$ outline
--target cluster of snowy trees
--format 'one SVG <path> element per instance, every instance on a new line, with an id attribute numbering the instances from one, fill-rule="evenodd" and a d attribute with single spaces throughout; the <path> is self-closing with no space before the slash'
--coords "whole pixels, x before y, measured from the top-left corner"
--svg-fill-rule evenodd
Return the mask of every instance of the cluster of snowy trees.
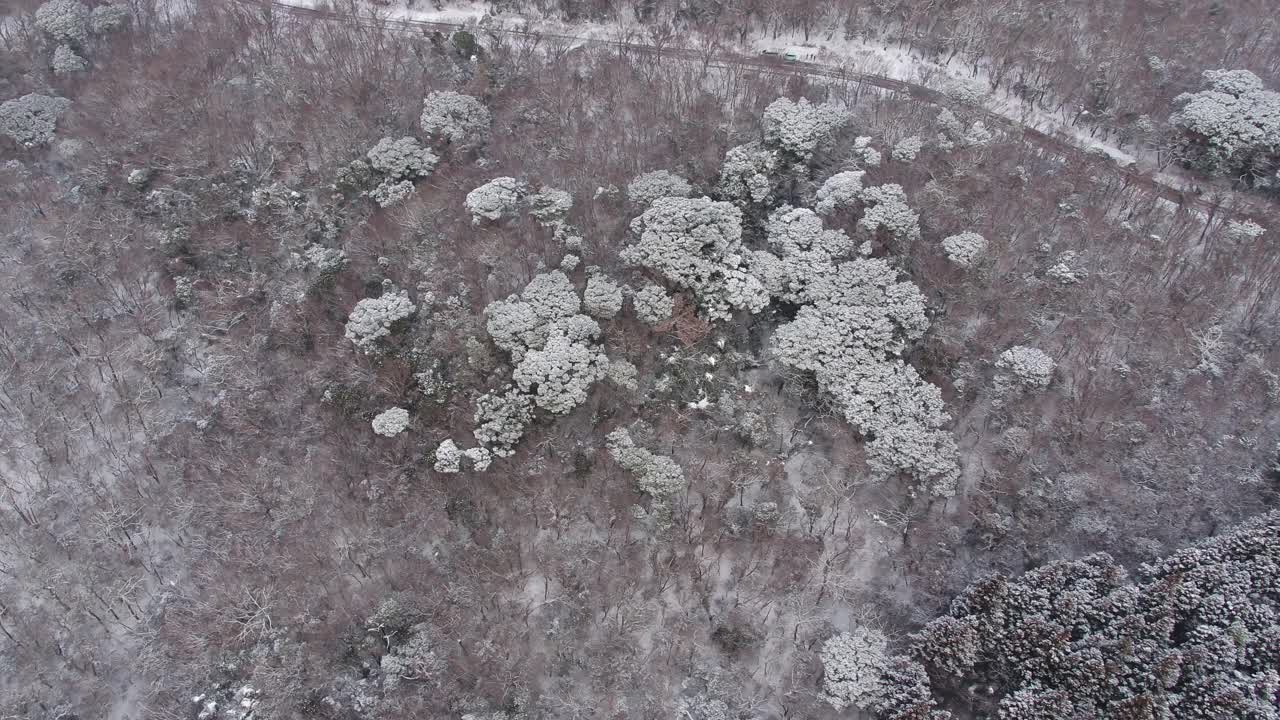
<path id="1" fill-rule="evenodd" d="M 71 105 L 71 100 L 63 98 L 33 93 L 25 95 L 0 103 L 0 132 L 8 136 L 20 145 L 31 147 L 47 144 L 53 139 L 58 119 Z"/>
<path id="2" fill-rule="evenodd" d="M 847 111 L 830 104 L 815 105 L 782 98 L 765 109 L 763 139 L 728 151 L 718 187 L 722 199 L 677 197 L 658 198 L 630 225 L 635 242 L 621 253 L 624 260 L 656 274 L 679 289 L 691 292 L 704 316 L 713 321 L 731 321 L 737 313 L 757 314 L 776 301 L 800 307 L 795 319 L 776 328 L 769 350 L 779 364 L 814 375 L 820 389 L 845 419 L 868 439 L 868 461 L 878 476 L 906 472 L 939 495 L 949 495 L 959 474 L 956 445 L 945 425 L 949 420 L 939 391 L 900 358 L 911 343 L 920 339 L 928 326 L 923 295 L 915 285 L 902 279 L 888 258 L 869 258 L 876 238 L 904 247 L 920 238 L 919 216 L 909 206 L 903 189 L 895 184 L 864 187 L 865 169 L 832 174 L 817 191 L 814 205 L 825 215 L 854 219 L 863 242 L 856 242 L 841 230 L 824 229 L 822 216 L 810 209 L 777 204 L 788 177 L 806 176 L 816 154 L 829 145 L 847 121 Z M 764 240 L 769 249 L 749 249 L 744 236 L 744 217 L 766 212 Z M 866 141 L 855 144 L 861 151 L 871 147 Z"/>
<path id="3" fill-rule="evenodd" d="M 911 636 L 906 655 L 893 657 L 884 636 L 864 626 L 829 638 L 822 650 L 824 699 L 838 709 L 851 705 L 891 718 L 947 718 L 951 714 L 934 708 L 934 698 L 946 697 L 983 715 L 1015 720 L 1062 720 L 1130 717 L 1205 720 L 1224 718 L 1275 718 L 1280 710 L 1280 529 L 1280 513 L 1271 512 L 1161 560 L 1140 567 L 1133 578 L 1106 553 L 1075 560 L 1053 562 L 1015 578 L 998 574 L 973 584 L 952 601 L 950 611 Z"/>
<path id="4" fill-rule="evenodd" d="M 839 711 L 851 706 L 874 713 L 885 720 L 945 720 L 951 717 L 950 713 L 935 709 L 936 703 L 932 697 L 928 676 L 921 664 L 906 657 L 890 655 L 888 639 L 878 629 L 860 625 L 851 631 L 832 636 L 825 642 L 820 655 L 823 667 L 822 699 Z"/>
<path id="5" fill-rule="evenodd" d="M 1211 70 L 1203 73 L 1205 90 L 1180 95 L 1173 101 L 1177 109 L 1170 117 L 1170 124 L 1184 133 L 1183 150 L 1186 162 L 1199 170 L 1216 175 L 1226 175 L 1249 184 L 1280 188 L 1280 93 L 1265 89 L 1262 80 L 1246 70 Z"/>
<path id="6" fill-rule="evenodd" d="M 400 204 L 415 192 L 415 183 L 431 174 L 441 160 L 441 156 L 415 137 L 383 137 L 360 158 L 339 169 L 334 185 L 335 190 L 367 197 L 384 208 Z M 432 92 L 423 100 L 424 108 L 419 125 L 429 140 L 437 143 L 437 149 L 447 148 L 452 151 L 461 152 L 482 145 L 487 139 L 492 118 L 488 110 L 478 98 L 454 92 Z"/>
<path id="7" fill-rule="evenodd" d="M 562 416 L 584 402 L 591 387 L 609 374 L 610 363 L 599 344 L 603 332 L 596 320 L 583 312 L 583 300 L 564 271 L 554 270 L 534 277 L 520 294 L 490 303 L 485 310 L 487 332 L 495 345 L 509 355 L 512 365 L 511 382 L 480 397 L 476 402 L 474 435 L 484 451 L 501 458 L 511 455 L 532 419 L 535 409 Z M 448 448 L 457 448 L 452 440 Z"/>
<path id="8" fill-rule="evenodd" d="M 35 26 L 53 42 L 57 44 L 51 56 L 51 68 L 56 75 L 69 75 L 85 71 L 89 68 L 89 62 L 82 56 L 87 51 L 92 37 L 105 35 L 126 28 L 133 18 L 128 8 L 119 4 L 105 4 L 90 8 L 78 0 L 50 0 L 37 9 L 35 15 Z"/>
<path id="9" fill-rule="evenodd" d="M 1107 554 L 1051 563 L 1016 578 L 997 576 L 976 583 L 953 600 L 950 613 L 933 621 L 912 638 L 912 654 L 925 665 L 939 690 L 975 687 L 974 702 L 983 706 L 989 696 L 1001 718 L 1013 720 L 1062 720 L 1085 717 L 1136 717 L 1205 720 L 1220 718 L 1272 718 L 1280 711 L 1280 529 L 1280 513 L 1273 512 L 1246 522 L 1229 532 L 1139 568 L 1134 579 Z"/>

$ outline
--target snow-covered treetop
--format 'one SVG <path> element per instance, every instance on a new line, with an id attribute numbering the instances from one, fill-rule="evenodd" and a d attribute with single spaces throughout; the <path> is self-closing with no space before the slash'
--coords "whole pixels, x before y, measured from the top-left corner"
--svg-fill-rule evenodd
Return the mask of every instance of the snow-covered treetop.
<path id="1" fill-rule="evenodd" d="M 1170 123 L 1190 134 L 1194 140 L 1207 146 L 1203 162 L 1208 170 L 1215 172 L 1237 172 L 1252 162 L 1257 154 L 1280 154 L 1280 93 L 1264 90 L 1261 79 L 1247 71 L 1216 70 L 1203 73 L 1208 90 L 1180 95 L 1173 101 L 1179 109 L 1170 116 Z"/>
<path id="2" fill-rule="evenodd" d="M 757 278 L 750 273 L 741 243 L 741 213 L 733 204 L 702 199 L 668 197 L 658 199 L 641 215 L 632 221 L 631 230 L 638 242 L 623 251 L 622 258 L 627 262 L 653 270 L 674 284 L 693 292 L 707 317 L 722 319 L 730 317 L 732 310 L 759 311 L 769 303 L 767 294 Z"/>
<path id="3" fill-rule="evenodd" d="M 833 636 L 824 643 L 820 655 L 823 667 L 822 698 L 840 712 L 851 705 L 868 711 L 882 699 L 886 689 L 882 678 L 889 663 L 888 642 L 880 632 L 860 627 L 853 631 Z"/>
<path id="4" fill-rule="evenodd" d="M 754 142 L 732 148 L 727 153 L 721 167 L 721 174 L 718 190 L 721 196 L 741 207 L 764 204 L 770 200 L 774 192 L 774 175 L 780 164 L 778 151 L 767 148 L 761 142 Z"/>
<path id="5" fill-rule="evenodd" d="M 548 224 L 564 219 L 573 207 L 573 196 L 567 191 L 551 187 L 543 187 L 538 191 L 529 197 L 529 213 L 541 223 Z"/>
<path id="6" fill-rule="evenodd" d="M 910 162 L 915 160 L 918 154 L 923 149 L 923 142 L 920 137 L 913 135 L 900 139 L 894 146 L 891 154 L 894 160 L 901 162 Z"/>
<path id="7" fill-rule="evenodd" d="M 783 206 L 769 217 L 766 226 L 767 239 L 770 246 L 784 255 L 797 255 L 811 251 L 819 252 L 833 259 L 853 252 L 853 243 L 843 231 L 824 229 L 822 218 L 809 208 L 794 208 Z"/>
<path id="8" fill-rule="evenodd" d="M 920 338 L 928 327 L 923 295 L 913 283 L 899 279 L 897 270 L 884 258 L 841 260 L 853 252 L 852 242 L 841 232 L 822 229 L 821 218 L 811 211 L 783 207 L 766 222 L 769 243 L 781 256 L 756 250 L 752 263 L 771 295 L 801 306 L 794 320 L 777 328 L 770 342 L 771 353 L 781 364 L 814 374 L 819 386 L 849 423 L 872 439 L 867 444 L 868 464 L 879 474 L 906 472 L 927 484 L 932 493 L 951 495 L 958 474 L 957 451 L 953 438 L 943 427 L 948 419 L 939 389 L 925 381 L 899 358 L 908 342 Z"/>
<path id="9" fill-rule="evenodd" d="M 498 347 L 508 352 L 518 362 L 530 348 L 539 348 L 546 342 L 549 325 L 558 321 L 566 320 L 580 313 L 581 302 L 572 284 L 562 271 L 558 270 L 536 276 L 520 294 L 490 303 L 485 309 L 488 333 Z"/>
<path id="10" fill-rule="evenodd" d="M 513 379 L 522 393 L 532 395 L 536 406 L 554 414 L 565 414 L 585 401 L 591 385 L 604 378 L 608 370 L 608 358 L 590 342 L 596 334 L 588 334 L 583 331 L 590 326 L 574 323 L 554 323 L 548 329 L 548 337 L 542 348 L 529 350 L 513 371 Z"/>
<path id="11" fill-rule="evenodd" d="M 390 335 L 392 327 L 395 323 L 410 317 L 417 309 L 403 290 L 386 292 L 378 298 L 367 298 L 358 302 L 349 316 L 345 329 L 345 336 L 365 353 L 373 352 L 376 348 L 379 340 Z"/>
<path id="12" fill-rule="evenodd" d="M 62 76 L 70 75 L 87 70 L 89 66 L 87 61 L 76 53 L 70 45 L 62 44 L 57 47 L 52 55 L 51 67 L 55 75 Z"/>
<path id="13" fill-rule="evenodd" d="M 817 151 L 831 141 L 834 133 L 849 120 L 849 112 L 831 102 L 813 106 L 805 97 L 796 102 L 786 98 L 778 98 L 765 109 L 763 117 L 764 136 L 767 144 L 785 152 L 800 161 L 809 162 Z"/>
<path id="14" fill-rule="evenodd" d="M 1002 353 L 996 363 L 996 367 L 1010 371 L 1022 384 L 1032 388 L 1045 388 L 1050 384 L 1056 364 L 1054 360 L 1042 351 L 1036 348 L 1025 346 L 1014 346 Z"/>
<path id="15" fill-rule="evenodd" d="M 667 170 L 657 170 L 638 175 L 626 188 L 627 198 L 634 204 L 641 208 L 647 207 L 655 200 L 662 197 L 687 197 L 692 193 L 693 189 L 689 182 L 682 177 Z"/>
<path id="16" fill-rule="evenodd" d="M 840 208 L 846 207 L 857 201 L 863 188 L 862 179 L 865 175 L 865 171 L 845 171 L 833 175 L 825 181 L 816 194 L 816 203 L 814 208 L 819 214 L 828 215 Z"/>
<path id="17" fill-rule="evenodd" d="M 117 31 L 126 27 L 132 19 L 132 15 L 128 8 L 117 4 L 108 4 L 95 7 L 92 11 L 90 21 L 93 34 L 104 34 Z"/>
<path id="18" fill-rule="evenodd" d="M 674 307 L 673 300 L 662 287 L 654 284 L 648 284 L 635 292 L 631 300 L 637 317 L 643 322 L 649 325 L 655 325 L 671 318 Z"/>
<path id="19" fill-rule="evenodd" d="M 495 178 L 471 191 L 466 197 L 464 204 L 473 217 L 473 222 L 478 224 L 481 220 L 496 221 L 505 216 L 515 215 L 518 211 L 520 202 L 525 190 L 523 183 L 511 177 L 504 176 Z"/>
<path id="20" fill-rule="evenodd" d="M 1263 80 L 1248 70 L 1233 70 L 1219 69 L 1203 71 L 1202 76 L 1205 85 L 1210 89 L 1239 97 L 1248 93 L 1264 90 Z"/>
<path id="21" fill-rule="evenodd" d="M 491 113 L 478 98 L 452 91 L 443 91 L 430 93 L 424 100 L 424 108 L 420 118 L 420 124 L 424 132 L 432 136 L 438 136 L 455 145 L 469 145 L 480 144 L 487 138 L 492 120 Z"/>
<path id="22" fill-rule="evenodd" d="M 597 273 L 590 276 L 587 281 L 583 298 L 585 309 L 590 315 L 602 319 L 609 319 L 615 317 L 621 310 L 624 298 L 622 288 L 605 275 Z"/>
<path id="23" fill-rule="evenodd" d="M 859 222 L 860 226 L 872 233 L 883 227 L 890 235 L 899 240 L 909 242 L 920 239 L 919 216 L 908 204 L 903 188 L 896 183 L 864 188 L 858 196 L 868 206 Z"/>
<path id="24" fill-rule="evenodd" d="M 535 276 L 520 294 L 490 303 L 485 310 L 487 330 L 495 345 L 510 354 L 514 365 L 511 384 L 498 391 L 488 393 L 476 401 L 474 435 L 484 451 L 498 457 L 510 457 L 532 418 L 534 406 L 554 414 L 564 414 L 586 401 L 591 386 L 608 374 L 609 362 L 597 343 L 602 331 L 595 320 L 581 313 L 582 301 L 564 272 L 557 270 Z M 476 469 L 481 470 L 489 463 L 476 461 Z"/>
<path id="25" fill-rule="evenodd" d="M 970 232 L 964 232 L 944 238 L 942 245 L 944 251 L 951 262 L 963 268 L 970 268 L 986 251 L 988 244 L 985 238 L 978 233 Z"/>
<path id="26" fill-rule="evenodd" d="M 409 422 L 409 414 L 407 409 L 396 407 L 392 407 L 377 415 L 372 421 L 372 429 L 376 434 L 387 437 L 394 437 L 407 429 Z"/>
<path id="27" fill-rule="evenodd" d="M 480 444 L 490 450 L 498 457 L 507 457 L 513 454 L 525 430 L 532 420 L 533 403 L 530 397 L 520 392 L 513 386 L 507 386 L 501 390 L 484 394 L 475 403 L 473 435 Z"/>
<path id="28" fill-rule="evenodd" d="M 370 165 L 376 170 L 395 180 L 411 180 L 427 176 L 437 165 L 440 158 L 412 137 L 405 137 L 397 139 L 387 137 L 380 140 L 367 154 Z"/>
<path id="29" fill-rule="evenodd" d="M 49 0 L 37 9 L 35 15 L 35 26 L 59 43 L 81 46 L 86 43 L 89 35 L 91 12 L 89 8 L 78 0 Z"/>
<path id="30" fill-rule="evenodd" d="M 808 289 L 836 273 L 836 260 L 853 253 L 853 243 L 842 231 L 823 229 L 821 218 L 809 209 L 784 206 L 772 214 L 766 224 L 767 239 L 770 246 L 778 255 L 762 251 L 751 252 L 751 267 L 771 295 L 789 303 L 813 302 L 818 298 L 808 295 Z"/>
<path id="31" fill-rule="evenodd" d="M 71 106 L 71 100 L 37 94 L 29 94 L 0 103 L 0 131 L 20 144 L 29 147 L 43 145 L 51 141 L 54 135 L 57 119 Z"/>

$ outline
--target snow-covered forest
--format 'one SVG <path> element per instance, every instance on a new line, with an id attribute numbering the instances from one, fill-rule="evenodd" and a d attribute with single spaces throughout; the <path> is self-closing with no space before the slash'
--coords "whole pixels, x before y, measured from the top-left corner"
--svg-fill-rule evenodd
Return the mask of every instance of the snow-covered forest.
<path id="1" fill-rule="evenodd" d="M 1247 2 L 1109 3 L 506 3 L 13 0 L 0 18 L 0 718 L 143 720 L 677 718 L 682 720 L 889 719 L 1277 718 L 1280 714 L 1280 56 L 1274 18 Z M 760 58 L 761 47 L 826 43 L 813 59 Z"/>

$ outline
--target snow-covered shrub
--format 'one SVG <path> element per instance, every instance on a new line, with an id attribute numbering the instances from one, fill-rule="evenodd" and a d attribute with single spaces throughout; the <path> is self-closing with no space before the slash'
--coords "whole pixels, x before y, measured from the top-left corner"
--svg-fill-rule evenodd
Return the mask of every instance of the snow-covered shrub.
<path id="1" fill-rule="evenodd" d="M 1280 156 L 1280 93 L 1264 89 L 1261 79 L 1247 71 L 1210 70 L 1202 74 L 1207 89 L 1194 93 L 1185 93 L 1175 98 L 1174 103 L 1178 108 L 1170 117 L 1170 124 L 1185 132 L 1184 146 L 1195 165 L 1205 171 L 1219 174 L 1261 176 L 1273 169 Z"/>
<path id="2" fill-rule="evenodd" d="M 947 237 L 942 241 L 942 247 L 948 259 L 953 263 L 963 268 L 969 268 L 986 252 L 988 244 L 985 238 L 978 233 L 970 232 L 965 232 Z"/>
<path id="3" fill-rule="evenodd" d="M 693 292 L 706 316 L 712 319 L 728 319 L 733 309 L 757 313 L 768 304 L 768 296 L 760 282 L 749 272 L 747 255 L 742 248 L 741 212 L 730 203 L 713 201 L 706 197 L 697 199 L 668 197 L 656 200 L 643 214 L 632 221 L 630 229 L 638 241 L 621 252 L 625 261 L 655 271 L 672 283 Z"/>
<path id="4" fill-rule="evenodd" d="M 57 47 L 52 55 L 51 67 L 55 75 L 62 76 L 70 75 L 88 70 L 89 64 L 83 57 L 79 56 L 71 46 L 63 44 Z"/>
<path id="5" fill-rule="evenodd" d="M 267 212 L 277 212 L 282 213 L 297 209 L 302 205 L 305 199 L 302 194 L 280 182 L 274 182 L 270 184 L 255 188 L 250 195 L 250 202 L 252 209 L 250 216 L 251 220 L 258 218 L 260 213 Z"/>
<path id="6" fill-rule="evenodd" d="M 196 720 L 248 720 L 254 716 L 261 701 L 261 695 L 259 690 L 248 684 L 230 683 L 191 698 L 201 708 L 195 713 Z"/>
<path id="7" fill-rule="evenodd" d="M 784 97 L 776 100 L 765 109 L 762 120 L 766 143 L 788 154 L 795 159 L 804 162 L 810 161 L 818 150 L 830 143 L 835 132 L 850 119 L 848 111 L 831 103 L 812 105 L 805 97 L 796 102 Z"/>
<path id="8" fill-rule="evenodd" d="M 316 244 L 307 247 L 303 253 L 306 264 L 313 269 L 321 278 L 332 277 L 345 268 L 347 261 L 347 256 L 341 249 L 329 248 Z"/>
<path id="9" fill-rule="evenodd" d="M 1225 230 L 1226 237 L 1237 242 L 1244 242 L 1251 241 L 1261 236 L 1265 233 L 1265 228 L 1251 220 L 1239 221 L 1232 220 L 1227 223 Z"/>
<path id="10" fill-rule="evenodd" d="M 1026 346 L 1014 346 L 1002 353 L 996 363 L 996 367 L 1010 372 L 1020 382 L 1027 387 L 1041 389 L 1049 386 L 1056 365 L 1055 361 L 1041 350 Z"/>
<path id="11" fill-rule="evenodd" d="M 126 182 L 132 187 L 139 190 L 144 189 L 154 176 L 154 171 L 148 168 L 135 168 L 129 172 L 126 178 Z"/>
<path id="12" fill-rule="evenodd" d="M 464 204 L 473 217 L 473 223 L 477 224 L 482 220 L 497 221 L 504 217 L 517 213 L 521 199 L 524 193 L 524 185 L 514 178 L 502 175 L 474 189 L 466 196 Z"/>
<path id="13" fill-rule="evenodd" d="M 1059 255 L 1056 262 L 1046 270 L 1046 277 L 1063 285 L 1069 285 L 1080 281 L 1089 275 L 1086 270 L 1075 266 L 1076 252 L 1068 251 Z"/>
<path id="14" fill-rule="evenodd" d="M 874 234 L 881 227 L 893 237 L 901 241 L 910 242 L 920 238 L 919 215 L 908 205 L 903 188 L 895 183 L 865 188 L 860 192 L 859 197 L 868 206 L 859 222 L 859 226 Z"/>
<path id="15" fill-rule="evenodd" d="M 529 213 L 541 223 L 546 224 L 561 220 L 568 214 L 573 205 L 573 196 L 567 191 L 549 187 L 544 187 L 529 197 Z"/>
<path id="16" fill-rule="evenodd" d="M 653 284 L 648 284 L 635 292 L 632 298 L 632 302 L 637 318 L 649 325 L 656 325 L 671 318 L 674 307 L 674 301 L 661 286 Z"/>
<path id="17" fill-rule="evenodd" d="M 420 118 L 420 126 L 427 135 L 440 136 L 453 145 L 473 145 L 482 143 L 487 138 L 492 120 L 491 114 L 481 101 L 474 97 L 451 91 L 430 93 L 424 100 L 424 108 Z"/>
<path id="18" fill-rule="evenodd" d="M 412 180 L 428 176 L 439 162 L 439 157 L 422 145 L 414 137 L 404 137 L 397 139 L 385 137 L 366 153 L 370 166 L 387 176 L 390 180 Z"/>
<path id="19" fill-rule="evenodd" d="M 638 490 L 658 500 L 666 499 L 682 491 L 686 485 L 683 471 L 675 461 L 669 457 L 656 455 L 648 450 L 636 446 L 626 428 L 619 428 L 607 435 L 607 447 L 612 458 L 622 467 L 636 476 L 636 486 Z"/>
<path id="20" fill-rule="evenodd" d="M 394 437 L 407 429 L 409 422 L 409 414 L 407 410 L 399 407 L 392 407 L 377 415 L 372 421 L 372 429 L 376 434 L 387 437 Z"/>
<path id="21" fill-rule="evenodd" d="M 109 4 L 95 7 L 92 11 L 90 19 L 90 28 L 93 33 L 100 35 L 118 31 L 127 27 L 132 20 L 132 15 L 128 8 L 121 5 Z"/>
<path id="22" fill-rule="evenodd" d="M 431 640 L 429 626 L 425 623 L 410 627 L 408 638 L 402 641 L 400 637 L 396 637 L 396 642 L 379 660 L 382 677 L 383 692 L 391 692 L 396 691 L 404 680 L 411 680 L 417 682 L 432 681 L 447 668 L 446 658 L 433 651 L 434 644 Z"/>
<path id="23" fill-rule="evenodd" d="M 178 306 L 183 307 L 189 307 L 194 304 L 196 299 L 195 280 L 191 275 L 183 275 L 174 278 L 175 296 Z"/>
<path id="24" fill-rule="evenodd" d="M 851 706 L 866 710 L 870 710 L 881 701 L 885 693 L 883 677 L 890 660 L 887 648 L 887 641 L 881 633 L 867 628 L 860 627 L 851 632 L 833 636 L 824 643 L 820 655 L 823 667 L 822 698 L 839 711 Z"/>
<path id="25" fill-rule="evenodd" d="M 587 281 L 583 297 L 584 306 L 588 314 L 601 319 L 609 319 L 615 317 L 621 310 L 623 303 L 623 293 L 621 287 L 615 283 L 605 275 L 597 273 L 590 276 Z"/>
<path id="26" fill-rule="evenodd" d="M 825 181 L 816 194 L 816 203 L 814 208 L 819 214 L 828 215 L 840 208 L 847 207 L 860 198 L 860 194 L 863 189 L 862 181 L 865 171 L 846 171 L 833 175 Z"/>
<path id="27" fill-rule="evenodd" d="M 29 146 L 37 146 L 46 144 L 52 140 L 58 119 L 72 104 L 68 99 L 37 94 L 28 94 L 0 103 L 0 131 L 22 145 Z"/>
<path id="28" fill-rule="evenodd" d="M 770 149 L 757 142 L 730 148 L 721 166 L 721 174 L 718 188 L 721 196 L 741 207 L 767 204 L 774 194 L 776 178 L 780 164 L 777 150 Z"/>
<path id="29" fill-rule="evenodd" d="M 912 135 L 901 139 L 894 146 L 892 152 L 893 159 L 900 162 L 909 162 L 914 161 L 923 147 L 923 142 L 920 137 Z"/>
<path id="30" fill-rule="evenodd" d="M 368 197 L 378 204 L 381 208 L 387 208 L 400 204 L 414 194 L 416 190 L 412 181 L 408 180 L 385 180 L 368 192 Z"/>
<path id="31" fill-rule="evenodd" d="M 49 0 L 37 9 L 35 15 L 35 26 L 58 42 L 80 47 L 86 43 L 89 34 L 91 12 L 87 6 L 77 0 Z"/>
<path id="32" fill-rule="evenodd" d="M 703 695 L 693 698 L 683 698 L 680 703 L 680 711 L 675 717 L 681 720 L 734 720 L 737 716 L 723 700 L 708 697 Z"/>
<path id="33" fill-rule="evenodd" d="M 350 340 L 361 350 L 366 353 L 373 352 L 377 347 L 378 341 L 390 335 L 394 324 L 410 317 L 417 309 L 405 291 L 390 291 L 377 298 L 367 298 L 358 302 L 348 318 L 345 329 L 345 337 Z"/>
<path id="34" fill-rule="evenodd" d="M 626 194 L 631 203 L 641 208 L 647 207 L 655 200 L 662 197 L 687 197 L 692 194 L 693 188 L 685 178 L 666 170 L 656 170 L 639 175 L 626 187 Z"/>

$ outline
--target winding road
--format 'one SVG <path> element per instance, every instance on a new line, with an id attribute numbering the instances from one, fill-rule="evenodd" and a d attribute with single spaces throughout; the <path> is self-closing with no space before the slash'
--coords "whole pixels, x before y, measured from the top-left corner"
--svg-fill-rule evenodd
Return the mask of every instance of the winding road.
<path id="1" fill-rule="evenodd" d="M 859 83 L 897 93 L 940 106 L 950 106 L 958 104 L 942 92 L 925 86 L 875 74 L 811 62 L 784 63 L 780 60 L 761 58 L 717 50 L 709 59 L 706 53 L 683 47 L 664 47 L 634 42 L 594 38 L 524 29 L 480 26 L 484 32 L 520 35 L 565 41 L 584 46 L 607 47 L 742 67 L 764 74 L 779 75 L 799 74 Z M 1182 207 L 1190 207 L 1216 216 L 1247 217 L 1267 216 L 1275 213 L 1275 206 L 1263 199 L 1227 190 L 1210 191 L 1207 195 L 1196 195 L 1160 181 L 1153 174 L 1111 163 L 1112 170 L 1123 177 L 1126 185 L 1137 187 Z M 350 23 L 366 23 L 419 34 L 427 30 L 453 31 L 470 27 L 463 23 L 407 19 L 373 18 L 342 12 L 303 7 L 278 0 L 230 0 L 266 12 L 277 10 L 293 15 Z M 1001 114 L 985 109 L 966 105 L 963 109 L 966 115 L 979 117 L 986 125 L 1022 139 L 1046 151 L 1073 158 L 1091 157 L 1091 153 L 1063 137 L 1029 127 Z"/>

